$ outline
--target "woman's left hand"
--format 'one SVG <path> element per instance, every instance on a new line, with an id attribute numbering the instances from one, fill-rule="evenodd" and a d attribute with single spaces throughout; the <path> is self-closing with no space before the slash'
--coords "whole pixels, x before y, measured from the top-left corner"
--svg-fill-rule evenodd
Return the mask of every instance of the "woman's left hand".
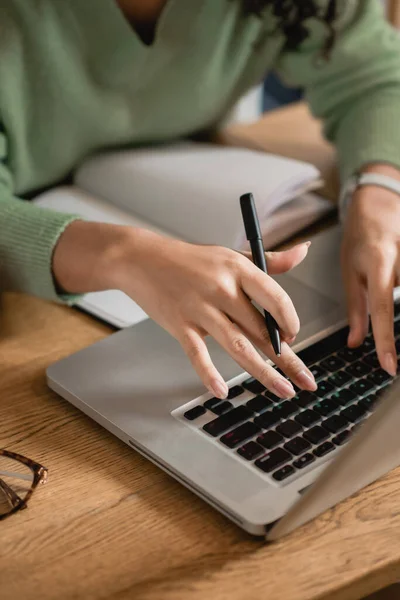
<path id="1" fill-rule="evenodd" d="M 342 249 L 342 271 L 346 290 L 350 331 L 348 342 L 350 347 L 357 347 L 362 343 L 368 331 L 368 309 L 371 316 L 373 332 L 380 364 L 393 377 L 397 371 L 397 358 L 394 337 L 393 289 L 398 284 L 400 277 L 400 198 L 397 194 L 379 187 L 369 186 L 358 189 L 348 207 Z"/>

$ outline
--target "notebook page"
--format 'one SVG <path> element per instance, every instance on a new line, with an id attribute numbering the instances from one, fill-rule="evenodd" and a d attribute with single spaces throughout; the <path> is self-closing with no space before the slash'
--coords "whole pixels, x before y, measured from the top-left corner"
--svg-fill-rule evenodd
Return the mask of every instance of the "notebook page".
<path id="1" fill-rule="evenodd" d="M 247 149 L 223 147 L 209 144 L 185 143 L 167 146 L 112 152 L 89 159 L 76 173 L 75 182 L 79 187 L 124 209 L 181 238 L 200 243 L 215 244 L 236 248 L 244 236 L 239 203 L 240 194 L 252 191 L 261 220 L 298 195 L 300 190 L 314 189 L 320 179 L 318 170 L 312 165 Z"/>

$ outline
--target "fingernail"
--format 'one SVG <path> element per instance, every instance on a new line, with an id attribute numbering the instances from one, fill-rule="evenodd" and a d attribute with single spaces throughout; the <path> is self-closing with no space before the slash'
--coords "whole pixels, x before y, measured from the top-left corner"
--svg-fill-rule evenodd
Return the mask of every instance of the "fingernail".
<path id="1" fill-rule="evenodd" d="M 281 379 L 277 379 L 273 382 L 273 386 L 278 396 L 282 398 L 286 398 L 295 396 L 295 391 L 292 385 L 287 380 L 283 379 L 279 378 Z"/>
<path id="2" fill-rule="evenodd" d="M 301 387 L 307 389 L 312 390 L 310 391 L 317 389 L 317 385 L 315 381 L 315 379 L 311 372 L 307 369 L 303 369 L 305 370 L 300 371 L 297 376 L 296 378 Z"/>
<path id="3" fill-rule="evenodd" d="M 359 344 L 359 335 L 357 335 L 354 331 L 350 331 L 347 342 L 347 345 L 352 348 L 353 347 L 357 347 Z"/>
<path id="4" fill-rule="evenodd" d="M 312 242 L 311 241 L 307 241 L 306 243 L 305 241 L 305 245 L 308 247 L 306 248 L 309 248 Z"/>
<path id="5" fill-rule="evenodd" d="M 221 399 L 225 399 L 227 397 L 228 393 L 228 389 L 227 385 L 223 382 L 219 380 L 213 380 L 211 384 L 211 392 L 217 397 Z"/>
<path id="6" fill-rule="evenodd" d="M 397 372 L 397 363 L 392 353 L 386 353 L 384 357 L 383 365 L 385 370 L 392 376 L 395 376 Z"/>

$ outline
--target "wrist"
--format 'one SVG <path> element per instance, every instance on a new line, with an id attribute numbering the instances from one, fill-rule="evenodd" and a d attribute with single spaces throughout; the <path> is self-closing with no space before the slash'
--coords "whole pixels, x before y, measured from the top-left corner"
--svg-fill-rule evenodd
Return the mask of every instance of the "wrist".
<path id="1" fill-rule="evenodd" d="M 391 177 L 400 181 L 400 169 L 396 168 L 396 167 L 389 164 L 379 163 L 373 163 L 366 165 L 361 169 L 360 168 L 360 173 L 376 173 L 384 175 L 388 177 Z"/>
<path id="2" fill-rule="evenodd" d="M 339 208 L 341 219 L 343 222 L 350 204 L 353 204 L 361 199 L 368 198 L 379 193 L 381 198 L 385 196 L 399 203 L 400 197 L 400 170 L 390 164 L 376 163 L 372 163 L 365 166 L 355 175 L 346 182 L 342 189 L 339 201 Z"/>
<path id="3" fill-rule="evenodd" d="M 134 297 L 143 285 L 149 273 L 156 263 L 159 264 L 160 268 L 164 268 L 163 262 L 167 254 L 167 249 L 166 244 L 172 241 L 165 237 L 146 229 L 129 227 L 125 228 L 124 239 L 120 241 L 119 247 L 113 251 L 112 264 L 113 276 L 112 278 L 114 287 Z"/>
<path id="4" fill-rule="evenodd" d="M 68 226 L 61 236 L 54 250 L 52 267 L 56 284 L 66 293 L 79 294 L 114 289 L 121 289 L 121 283 L 126 278 L 127 258 L 135 255 L 135 248 L 143 230 L 117 225 L 89 222 L 77 220 Z M 133 265 L 130 260 L 130 268 L 132 273 Z"/>

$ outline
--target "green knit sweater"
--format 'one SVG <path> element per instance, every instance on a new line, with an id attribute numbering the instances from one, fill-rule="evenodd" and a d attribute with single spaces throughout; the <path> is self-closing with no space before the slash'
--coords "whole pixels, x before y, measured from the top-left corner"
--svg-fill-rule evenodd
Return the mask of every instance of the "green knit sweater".
<path id="1" fill-rule="evenodd" d="M 247 89 L 261 80 L 268 70 L 274 68 L 291 84 L 303 86 L 314 114 L 324 119 L 326 133 L 338 146 L 342 177 L 346 177 L 370 161 L 388 162 L 400 167 L 400 39 L 386 23 L 378 0 L 341 0 L 337 42 L 331 60 L 325 64 L 318 60 L 327 33 L 322 24 L 310 21 L 311 35 L 298 52 L 285 52 L 283 37 L 275 32 L 274 20 L 268 9 L 262 19 L 241 17 L 239 0 L 169 0 L 158 24 L 153 46 L 145 46 L 125 19 L 114 0 L 7 0 L 0 4 L 0 285 L 50 298 L 57 298 L 51 271 L 52 253 L 59 237 L 74 217 L 46 211 L 21 198 L 37 189 L 53 185 L 64 178 L 84 157 L 102 149 L 171 139 L 189 134 L 218 122 Z"/>

